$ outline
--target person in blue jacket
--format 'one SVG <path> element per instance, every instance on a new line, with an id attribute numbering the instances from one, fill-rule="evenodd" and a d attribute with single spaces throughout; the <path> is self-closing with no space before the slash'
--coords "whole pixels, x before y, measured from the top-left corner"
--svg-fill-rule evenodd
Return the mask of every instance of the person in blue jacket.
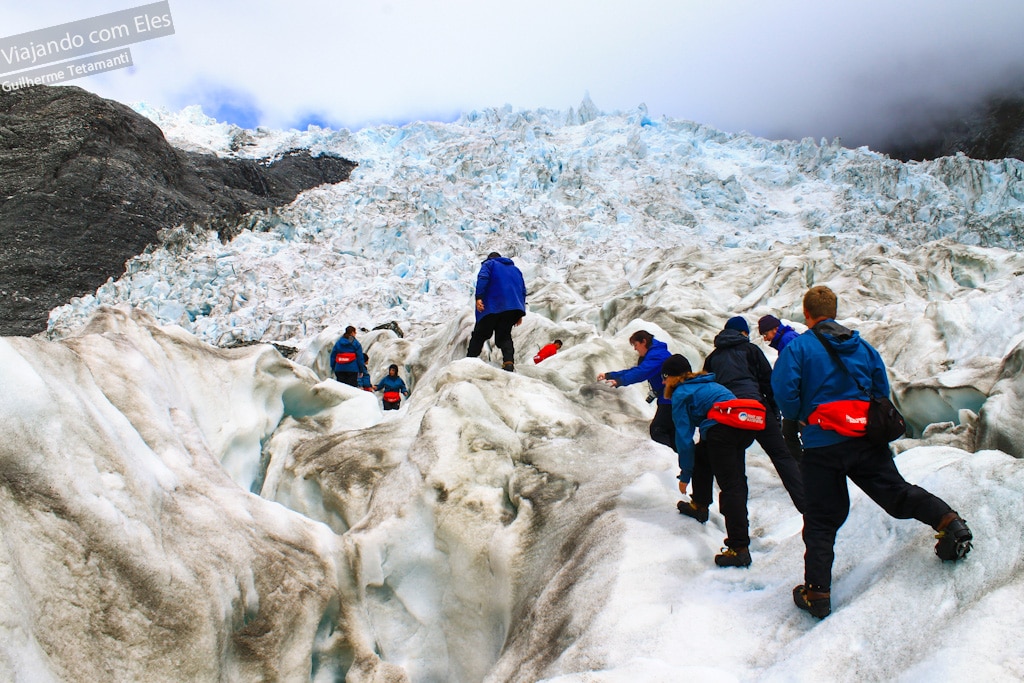
<path id="1" fill-rule="evenodd" d="M 368 369 L 366 372 L 358 377 L 358 386 L 365 391 L 371 392 L 373 391 L 373 387 Z M 368 368 L 369 360 L 368 356 L 364 351 L 363 360 L 364 367 Z"/>
<path id="2" fill-rule="evenodd" d="M 722 552 L 715 557 L 716 565 L 722 567 L 748 567 L 751 563 L 747 505 L 748 489 L 745 471 L 745 451 L 753 443 L 755 432 L 721 424 L 707 415 L 714 404 L 736 398 L 732 392 L 715 381 L 715 374 L 693 371 L 685 356 L 677 354 L 669 357 L 660 369 L 664 379 L 665 393 L 670 398 L 676 433 L 677 452 L 681 471 L 680 480 L 692 477 L 693 491 L 690 501 L 681 501 L 676 505 L 680 513 L 704 523 L 709 519 L 708 509 L 712 501 L 713 478 L 720 485 L 719 509 L 725 518 L 727 537 Z M 694 431 L 700 429 L 699 444 L 693 444 Z"/>
<path id="3" fill-rule="evenodd" d="M 476 323 L 471 335 L 466 357 L 478 357 L 483 349 L 483 344 L 493 336 L 495 343 L 502 352 L 504 370 L 514 372 L 514 345 L 511 333 L 513 327 L 520 324 L 526 311 L 526 288 L 522 274 L 510 258 L 503 257 L 497 252 L 491 252 L 483 263 L 478 274 L 475 290 Z"/>
<path id="4" fill-rule="evenodd" d="M 356 338 L 356 327 L 348 326 L 345 331 L 332 348 L 331 357 L 332 369 L 338 381 L 358 388 L 360 378 L 366 375 L 365 354 L 360 344 Z"/>
<path id="5" fill-rule="evenodd" d="M 631 368 L 618 371 L 602 373 L 597 376 L 598 381 L 606 381 L 616 387 L 625 386 L 647 381 L 650 387 L 648 402 L 657 401 L 656 413 L 648 429 L 652 440 L 676 450 L 675 433 L 670 400 L 664 394 L 664 384 L 661 374 L 661 368 L 664 361 L 671 355 L 665 343 L 654 338 L 652 334 L 645 330 L 640 330 L 630 335 L 629 342 L 639 356 L 637 365 Z M 684 480 L 680 478 L 680 492 L 685 493 L 689 478 Z"/>
<path id="6" fill-rule="evenodd" d="M 759 332 L 764 340 L 769 343 L 770 347 L 781 353 L 788 344 L 799 335 L 792 327 L 783 324 L 776 316 L 766 315 L 759 319 L 758 326 Z M 802 446 L 800 438 L 800 429 L 797 421 L 782 417 L 782 436 L 791 455 L 798 463 L 802 457 Z"/>
<path id="7" fill-rule="evenodd" d="M 401 400 L 400 396 L 408 396 L 409 392 L 402 378 L 398 376 L 398 367 L 395 363 L 388 367 L 388 374 L 385 376 L 375 385 L 374 390 L 383 392 L 384 397 L 382 403 L 384 410 L 395 410 L 399 409 Z"/>
<path id="8" fill-rule="evenodd" d="M 770 315 L 765 315 L 759 319 L 758 324 L 759 333 L 769 345 L 773 349 L 780 353 L 789 343 L 799 335 L 793 328 L 787 325 L 783 325 L 777 317 Z"/>
<path id="9" fill-rule="evenodd" d="M 937 530 L 935 552 L 943 560 L 959 560 L 971 550 L 972 533 L 960 516 L 947 503 L 919 486 L 909 484 L 899 473 L 887 445 L 875 445 L 865 436 L 844 436 L 816 416 L 829 415 L 829 407 L 841 401 L 868 401 L 854 379 L 876 396 L 888 396 L 890 388 L 884 364 L 878 352 L 857 333 L 836 322 L 837 298 L 830 288 L 818 285 L 808 290 L 803 299 L 803 311 L 808 330 L 789 343 L 778 358 L 771 378 L 775 398 L 784 416 L 803 423 L 804 456 L 801 465 L 804 481 L 805 503 L 803 537 L 805 548 L 805 582 L 792 590 L 795 604 L 820 619 L 831 613 L 830 592 L 836 533 L 848 517 L 850 502 L 847 479 L 852 481 L 889 514 L 898 519 L 914 518 Z M 832 345 L 848 372 L 839 367 L 823 344 Z"/>

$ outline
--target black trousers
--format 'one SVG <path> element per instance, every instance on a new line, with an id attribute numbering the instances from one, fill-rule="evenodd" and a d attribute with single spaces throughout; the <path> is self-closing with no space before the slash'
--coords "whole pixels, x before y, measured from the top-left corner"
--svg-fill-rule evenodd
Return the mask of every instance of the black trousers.
<path id="1" fill-rule="evenodd" d="M 514 310 L 485 315 L 477 321 L 470 338 L 467 357 L 478 357 L 483 349 L 483 344 L 493 336 L 497 347 L 501 350 L 504 362 L 514 362 L 514 347 L 511 333 L 512 329 L 522 316 L 520 311 Z"/>
<path id="2" fill-rule="evenodd" d="M 838 530 L 847 519 L 850 505 L 847 477 L 891 516 L 901 519 L 916 519 L 934 528 L 951 508 L 944 501 L 920 487 L 907 483 L 897 469 L 888 448 L 873 445 L 865 438 L 855 438 L 830 446 L 804 449 L 802 467 L 806 497 L 803 536 L 805 547 L 805 583 L 818 591 L 830 591 L 835 539 Z"/>
<path id="3" fill-rule="evenodd" d="M 400 401 L 391 402 L 384 400 L 386 401 L 382 401 L 382 406 L 384 411 L 393 410 L 398 410 L 400 407 Z"/>
<path id="4" fill-rule="evenodd" d="M 745 548 L 749 546 L 749 527 L 747 507 L 748 489 L 745 471 L 745 450 L 753 443 L 755 432 L 719 424 L 710 428 L 695 448 L 695 458 L 693 474 L 691 479 L 694 504 L 703 507 L 709 507 L 712 501 L 712 484 L 714 478 L 720 488 L 719 501 L 719 510 L 725 518 L 727 535 L 725 546 L 732 548 Z"/>
<path id="5" fill-rule="evenodd" d="M 756 433 L 755 438 L 768 456 L 776 470 L 796 509 L 802 513 L 804 509 L 804 490 L 802 474 L 798 460 L 793 457 L 787 445 L 780 422 L 769 413 L 766 419 L 765 430 Z"/>
<path id="6" fill-rule="evenodd" d="M 358 372 L 335 372 L 336 380 L 354 387 L 358 386 Z"/>
<path id="7" fill-rule="evenodd" d="M 649 431 L 651 439 L 658 443 L 668 446 L 675 452 L 676 451 L 675 438 L 675 428 L 671 404 L 666 404 L 658 403 L 655 416 L 650 424 Z"/>
<path id="8" fill-rule="evenodd" d="M 802 446 L 800 438 L 800 427 L 798 421 L 783 418 L 782 423 L 782 432 L 787 446 L 793 458 L 799 463 L 802 458 Z"/>

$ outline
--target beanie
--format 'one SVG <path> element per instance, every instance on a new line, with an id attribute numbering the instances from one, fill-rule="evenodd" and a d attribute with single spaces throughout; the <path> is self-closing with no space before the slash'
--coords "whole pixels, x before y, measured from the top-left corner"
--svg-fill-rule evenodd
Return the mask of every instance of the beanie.
<path id="1" fill-rule="evenodd" d="M 776 328 L 781 324 L 779 319 L 771 315 L 765 315 L 758 320 L 758 327 L 759 333 L 763 335 L 769 331 Z"/>
<path id="2" fill-rule="evenodd" d="M 687 358 L 679 354 L 674 354 L 665 360 L 661 368 L 662 374 L 668 376 L 679 376 L 693 371 Z"/>
<path id="3" fill-rule="evenodd" d="M 741 316 L 736 316 L 729 319 L 726 324 L 724 329 L 730 329 L 749 334 L 749 326 L 745 319 Z"/>

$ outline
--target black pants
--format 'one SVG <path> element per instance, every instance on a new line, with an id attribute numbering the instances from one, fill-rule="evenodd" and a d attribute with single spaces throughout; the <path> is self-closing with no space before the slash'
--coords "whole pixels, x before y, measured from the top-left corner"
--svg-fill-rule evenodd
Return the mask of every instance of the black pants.
<path id="1" fill-rule="evenodd" d="M 755 432 L 757 441 L 768 456 L 776 470 L 796 509 L 802 513 L 804 509 L 804 490 L 802 474 L 798 460 L 794 459 L 788 447 L 779 421 L 769 414 L 766 419 L 765 429 L 759 432 Z"/>
<path id="2" fill-rule="evenodd" d="M 336 379 L 340 382 L 354 387 L 358 386 L 358 372 L 335 372 Z"/>
<path id="3" fill-rule="evenodd" d="M 802 458 L 802 446 L 800 438 L 800 427 L 798 421 L 783 418 L 782 425 L 782 431 L 785 442 L 793 458 L 799 463 Z"/>
<path id="4" fill-rule="evenodd" d="M 514 326 L 522 317 L 522 312 L 514 310 L 485 315 L 477 321 L 471 336 L 467 353 L 467 357 L 478 357 L 482 350 L 483 344 L 493 336 L 497 347 L 501 350 L 504 362 L 514 362 L 514 348 L 511 331 Z"/>
<path id="5" fill-rule="evenodd" d="M 384 400 L 382 402 L 383 410 L 387 411 L 390 410 L 398 410 L 400 407 L 400 401 L 391 402 Z"/>
<path id="6" fill-rule="evenodd" d="M 865 438 L 855 438 L 830 446 L 804 449 L 802 466 L 806 499 L 803 535 L 805 546 L 805 583 L 819 591 L 830 591 L 831 571 L 834 560 L 834 545 L 836 534 L 847 518 L 850 505 L 847 477 L 891 516 L 901 519 L 914 518 L 934 528 L 951 508 L 942 500 L 920 487 L 907 483 L 897 469 L 888 448 L 873 445 Z"/>
<path id="7" fill-rule="evenodd" d="M 747 508 L 748 487 L 745 472 L 745 450 L 753 443 L 755 432 L 718 424 L 710 428 L 695 447 L 695 458 L 692 478 L 693 502 L 700 507 L 709 507 L 712 501 L 712 484 L 714 478 L 720 488 L 719 510 L 725 518 L 727 535 L 725 546 L 732 548 L 745 548 L 749 546 L 749 526 Z"/>
<path id="8" fill-rule="evenodd" d="M 658 443 L 668 446 L 675 452 L 676 451 L 675 440 L 675 428 L 671 404 L 658 403 L 655 416 L 650 424 L 649 431 L 651 439 Z"/>

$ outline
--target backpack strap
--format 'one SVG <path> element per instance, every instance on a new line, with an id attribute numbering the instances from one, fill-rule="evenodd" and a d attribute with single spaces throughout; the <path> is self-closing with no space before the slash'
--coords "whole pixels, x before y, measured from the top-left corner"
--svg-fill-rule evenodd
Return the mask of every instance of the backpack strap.
<path id="1" fill-rule="evenodd" d="M 861 384 L 859 380 L 851 373 L 849 369 L 839 356 L 838 353 L 831 344 L 829 344 L 822 334 L 812 327 L 811 331 L 818 339 L 824 347 L 832 359 L 853 381 L 861 392 L 872 398 L 873 394 Z"/>

